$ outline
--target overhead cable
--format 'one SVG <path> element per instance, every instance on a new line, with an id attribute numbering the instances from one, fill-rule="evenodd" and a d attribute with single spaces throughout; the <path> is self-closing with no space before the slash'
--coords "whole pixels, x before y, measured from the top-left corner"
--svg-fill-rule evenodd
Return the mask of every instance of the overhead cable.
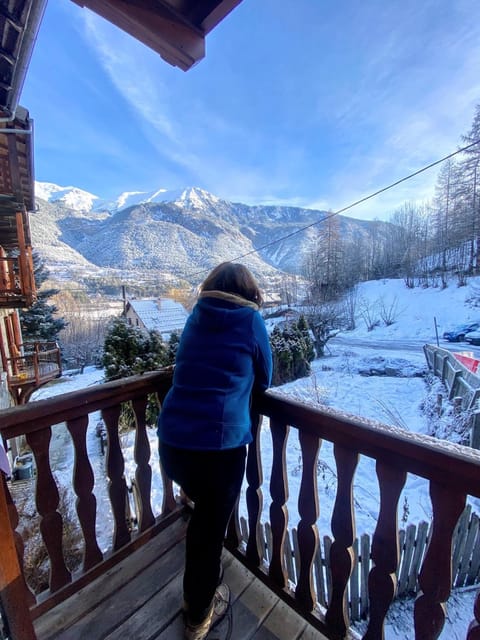
<path id="1" fill-rule="evenodd" d="M 324 222 L 335 216 L 343 213 L 397 186 L 438 165 L 460 153 L 467 151 L 471 148 L 480 143 L 479 139 L 411 173 L 368 195 L 363 197 L 340 209 L 334 212 L 329 213 L 322 218 L 314 222 L 304 226 L 294 231 L 243 254 L 236 257 L 231 260 L 233 262 L 240 260 L 251 255 L 285 240 L 302 232 L 308 229 Z M 204 270 L 187 275 L 185 279 L 196 277 L 196 276 L 210 271 L 210 269 L 202 269 Z"/>

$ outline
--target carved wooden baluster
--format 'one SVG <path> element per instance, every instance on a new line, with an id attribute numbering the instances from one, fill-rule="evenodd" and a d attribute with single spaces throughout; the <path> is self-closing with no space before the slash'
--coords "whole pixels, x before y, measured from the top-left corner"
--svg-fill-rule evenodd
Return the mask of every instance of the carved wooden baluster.
<path id="1" fill-rule="evenodd" d="M 114 518 L 113 549 L 116 550 L 121 547 L 129 541 L 131 537 L 128 529 L 126 517 L 126 511 L 127 489 L 124 474 L 124 460 L 119 439 L 118 426 L 120 414 L 120 407 L 119 405 L 102 410 L 102 417 L 105 423 L 107 432 L 108 442 L 106 457 L 106 468 L 109 481 L 108 486 L 111 505 Z"/>
<path id="2" fill-rule="evenodd" d="M 37 469 L 36 494 L 36 505 L 40 518 L 40 529 L 50 560 L 50 578 L 49 585 L 52 592 L 56 591 L 71 581 L 71 575 L 65 564 L 63 553 L 62 537 L 63 529 L 63 519 L 58 511 L 59 499 L 59 492 L 51 470 L 49 456 L 49 446 L 51 438 L 51 427 L 27 434 L 26 439 L 34 455 Z"/>
<path id="3" fill-rule="evenodd" d="M 260 519 L 263 503 L 263 496 L 261 488 L 263 477 L 260 453 L 260 436 L 261 416 L 257 414 L 252 414 L 252 426 L 253 440 L 248 449 L 248 453 L 246 465 L 246 478 L 247 482 L 246 497 L 247 511 L 248 509 L 249 535 L 246 550 L 246 558 L 257 567 L 261 563 L 261 547 L 259 538 L 260 534 Z"/>
<path id="4" fill-rule="evenodd" d="M 395 468 L 385 463 L 377 462 L 376 468 L 380 490 L 380 510 L 376 527 L 372 542 L 371 555 L 374 565 L 369 575 L 368 584 L 369 588 L 370 620 L 364 640 L 376 640 L 384 637 L 384 623 L 386 614 L 390 605 L 394 598 L 397 584 L 396 572 L 399 559 L 399 538 L 397 517 L 398 501 L 406 480 L 406 472 Z"/>
<path id="5" fill-rule="evenodd" d="M 356 452 L 334 445 L 334 452 L 338 476 L 337 483 L 337 491 L 332 518 L 332 532 L 334 539 L 330 552 L 332 586 L 331 597 L 326 616 L 326 623 L 336 637 L 343 638 L 349 625 L 349 618 L 347 610 L 346 595 L 348 580 L 352 571 L 354 554 L 353 547 L 355 536 L 355 527 L 353 507 L 353 479 L 359 457 Z"/>
<path id="6" fill-rule="evenodd" d="M 288 513 L 286 505 L 288 497 L 288 486 L 286 472 L 286 448 L 288 437 L 289 427 L 283 423 L 271 419 L 270 426 L 272 438 L 272 465 L 270 483 L 270 491 L 272 502 L 270 508 L 270 520 L 272 536 L 272 556 L 269 569 L 269 575 L 279 587 L 284 588 L 287 583 L 287 572 L 284 563 L 284 545 L 288 519 Z"/>
<path id="7" fill-rule="evenodd" d="M 299 432 L 299 439 L 302 455 L 302 476 L 298 502 L 298 510 L 300 517 L 298 528 L 298 542 L 300 557 L 300 571 L 295 594 L 304 609 L 310 611 L 314 608 L 316 600 L 313 577 L 313 566 L 319 543 L 319 537 L 316 523 L 319 513 L 317 481 L 317 460 L 321 442 L 318 437 L 304 432 Z"/>
<path id="8" fill-rule="evenodd" d="M 3 478 L 4 489 L 8 513 L 13 536 L 17 553 L 19 564 L 22 570 L 22 575 L 23 577 L 24 559 L 24 544 L 21 536 L 16 529 L 17 529 L 19 521 L 18 511 L 12 498 L 6 481 Z M 36 602 L 36 598 L 33 592 L 24 580 L 26 592 L 26 598 L 29 606 L 32 606 Z"/>
<path id="9" fill-rule="evenodd" d="M 457 522 L 465 507 L 466 497 L 464 493 L 457 492 L 451 487 L 446 487 L 431 481 L 430 489 L 433 511 L 433 519 L 432 534 L 419 577 L 420 594 L 415 603 L 414 615 L 415 631 L 415 637 L 424 640 L 435 640 L 440 634 L 444 625 L 445 617 L 445 604 L 450 594 L 452 578 L 452 537 Z"/>
<path id="10" fill-rule="evenodd" d="M 466 640 L 480 640 L 480 590 L 476 597 L 474 607 L 474 620 L 470 623 L 467 634 Z"/>
<path id="11" fill-rule="evenodd" d="M 150 445 L 146 429 L 146 419 L 147 397 L 133 400 L 132 404 L 136 420 L 136 433 L 134 451 L 134 458 L 136 463 L 135 480 L 138 490 L 140 498 L 138 520 L 139 532 L 143 531 L 154 524 L 155 520 L 151 505 L 151 488 L 152 470 L 149 462 L 151 453 L 150 449 Z"/>
<path id="12" fill-rule="evenodd" d="M 67 428 L 71 435 L 74 447 L 73 487 L 77 497 L 76 508 L 85 543 L 83 566 L 85 572 L 103 559 L 96 537 L 96 498 L 93 492 L 94 484 L 94 475 L 87 452 L 86 439 L 88 424 L 88 415 L 67 421 Z"/>

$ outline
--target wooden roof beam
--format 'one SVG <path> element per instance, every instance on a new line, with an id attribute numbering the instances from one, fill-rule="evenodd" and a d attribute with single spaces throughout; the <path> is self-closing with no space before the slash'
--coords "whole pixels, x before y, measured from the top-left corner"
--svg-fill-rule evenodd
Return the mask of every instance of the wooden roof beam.
<path id="1" fill-rule="evenodd" d="M 200 25 L 206 35 L 212 30 L 235 8 L 240 4 L 242 0 L 211 0 L 208 2 L 195 2 L 188 17 L 196 24 L 200 24 Z M 205 4 L 210 8 L 205 12 L 204 10 Z"/>
<path id="2" fill-rule="evenodd" d="M 180 13 L 176 11 L 167 3 L 161 0 L 73 0 L 76 4 L 88 8 L 103 17 L 159 53 L 161 57 L 171 64 L 180 68 L 185 71 L 191 68 L 205 56 L 205 32 L 190 22 Z"/>

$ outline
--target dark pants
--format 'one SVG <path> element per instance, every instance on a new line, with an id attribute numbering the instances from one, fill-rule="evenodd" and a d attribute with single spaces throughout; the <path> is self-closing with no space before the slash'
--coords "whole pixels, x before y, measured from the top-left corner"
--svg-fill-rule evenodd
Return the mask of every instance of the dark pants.
<path id="1" fill-rule="evenodd" d="M 194 623 L 202 621 L 207 612 L 217 586 L 220 573 L 223 544 L 227 526 L 241 488 L 245 467 L 246 447 L 216 451 L 201 451 L 176 448 L 160 443 L 159 450 L 162 464 L 167 475 L 175 482 L 180 485 L 189 498 L 196 504 L 187 528 L 185 568 L 183 587 L 190 620 Z"/>

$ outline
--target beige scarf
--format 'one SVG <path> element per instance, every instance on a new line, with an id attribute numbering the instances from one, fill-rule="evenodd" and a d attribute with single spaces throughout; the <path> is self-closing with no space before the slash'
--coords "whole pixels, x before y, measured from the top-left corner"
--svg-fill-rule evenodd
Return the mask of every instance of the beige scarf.
<path id="1" fill-rule="evenodd" d="M 205 291 L 199 294 L 199 298 L 203 298 L 210 297 L 220 299 L 257 310 L 259 309 L 259 305 L 254 302 L 248 300 L 238 295 L 226 292 L 215 290 Z"/>

